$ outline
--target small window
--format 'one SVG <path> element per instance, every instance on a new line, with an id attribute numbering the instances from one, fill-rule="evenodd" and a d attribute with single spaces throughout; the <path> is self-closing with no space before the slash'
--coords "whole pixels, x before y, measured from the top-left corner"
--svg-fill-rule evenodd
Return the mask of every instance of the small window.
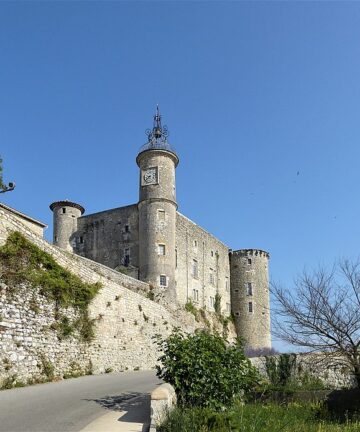
<path id="1" fill-rule="evenodd" d="M 194 301 L 198 301 L 199 299 L 198 290 L 194 289 L 193 290 L 193 299 Z"/>
<path id="2" fill-rule="evenodd" d="M 130 232 L 129 227 L 129 225 L 125 225 L 125 232 Z"/>
<path id="3" fill-rule="evenodd" d="M 212 249 L 211 253 L 211 257 L 214 257 L 214 251 Z"/>
<path id="4" fill-rule="evenodd" d="M 193 260 L 192 265 L 192 275 L 194 278 L 198 278 L 198 264 L 197 260 Z"/>
<path id="5" fill-rule="evenodd" d="M 80 236 L 79 239 L 79 243 L 82 244 L 84 243 L 84 239 L 83 236 Z"/>
<path id="6" fill-rule="evenodd" d="M 254 303 L 250 302 L 248 304 L 248 309 L 249 313 L 253 313 L 253 304 Z"/>
<path id="7" fill-rule="evenodd" d="M 246 285 L 247 294 L 248 296 L 252 296 L 253 294 L 253 287 L 251 282 L 247 282 Z"/>
<path id="8" fill-rule="evenodd" d="M 252 259 L 250 258 L 247 259 L 247 264 L 250 265 L 252 264 Z"/>
<path id="9" fill-rule="evenodd" d="M 167 286 L 167 279 L 166 275 L 160 275 L 160 286 L 165 286 L 163 287 Z"/>
<path id="10" fill-rule="evenodd" d="M 158 255 L 165 255 L 165 245 L 163 244 L 159 244 L 158 247 Z"/>
<path id="11" fill-rule="evenodd" d="M 229 285 L 229 279 L 227 276 L 225 279 L 225 288 L 227 292 L 228 292 L 230 288 Z"/>
<path id="12" fill-rule="evenodd" d="M 58 237 L 56 235 L 54 238 L 55 243 L 56 242 L 58 241 Z"/>
<path id="13" fill-rule="evenodd" d="M 124 266 L 126 267 L 130 265 L 130 248 L 125 248 L 124 251 Z"/>
<path id="14" fill-rule="evenodd" d="M 230 313 L 230 303 L 226 303 L 226 312 L 229 313 Z"/>
<path id="15" fill-rule="evenodd" d="M 166 220 L 165 219 L 165 211 L 163 210 L 158 210 L 158 219 L 162 221 Z"/>
<path id="16" fill-rule="evenodd" d="M 210 296 L 209 299 L 209 307 L 212 309 L 214 309 L 215 302 L 215 298 Z"/>
<path id="17" fill-rule="evenodd" d="M 210 284 L 214 285 L 215 284 L 214 271 L 214 270 L 210 268 L 209 275 L 209 280 Z"/>
<path id="18" fill-rule="evenodd" d="M 66 208 L 62 208 L 62 213 L 65 214 L 66 212 Z"/>
<path id="19" fill-rule="evenodd" d="M 194 247 L 197 248 L 198 244 L 197 240 L 194 240 Z"/>
<path id="20" fill-rule="evenodd" d="M 178 256 L 177 249 L 175 249 L 175 268 L 179 267 L 178 266 Z"/>
<path id="21" fill-rule="evenodd" d="M 239 312 L 235 312 L 236 317 L 237 316 L 240 316 L 240 313 Z"/>

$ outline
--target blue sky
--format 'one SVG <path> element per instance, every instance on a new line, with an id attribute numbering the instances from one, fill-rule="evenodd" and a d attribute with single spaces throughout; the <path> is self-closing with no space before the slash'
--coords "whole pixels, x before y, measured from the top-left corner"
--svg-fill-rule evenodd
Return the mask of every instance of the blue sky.
<path id="1" fill-rule="evenodd" d="M 139 147 L 146 142 L 145 129 L 151 126 L 156 103 L 160 105 L 164 122 L 170 130 L 170 142 L 177 148 L 180 159 L 177 175 L 178 209 L 233 248 L 261 248 L 271 252 L 271 278 L 291 284 L 293 277 L 305 267 L 328 264 L 340 256 L 360 256 L 360 202 L 358 198 L 360 179 L 360 2 L 140 2 L 0 2 L 0 153 L 4 160 L 4 179 L 17 182 L 16 191 L 0 196 L 4 202 L 49 224 L 47 238 L 51 238 L 52 215 L 47 206 L 54 200 L 69 199 L 81 203 L 89 213 L 137 202 L 138 195 L 138 170 L 135 159 Z"/>

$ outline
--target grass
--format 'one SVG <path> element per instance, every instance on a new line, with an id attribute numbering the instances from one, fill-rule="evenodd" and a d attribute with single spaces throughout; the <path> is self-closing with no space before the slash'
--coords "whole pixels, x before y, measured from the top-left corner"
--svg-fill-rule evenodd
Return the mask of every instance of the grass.
<path id="1" fill-rule="evenodd" d="M 281 432 L 360 432 L 360 422 L 352 422 L 348 421 L 341 423 L 329 420 L 319 404 L 296 404 L 282 405 L 270 404 L 266 405 L 254 404 L 241 405 L 239 402 L 232 408 L 224 412 L 215 412 L 208 409 L 200 408 L 176 408 L 169 414 L 167 419 L 159 429 L 159 432 Z"/>
<path id="2" fill-rule="evenodd" d="M 48 254 L 29 241 L 22 235 L 18 232 L 12 232 L 8 237 L 6 243 L 0 249 L 0 258 L 3 281 L 9 286 L 11 292 L 15 293 L 18 285 L 24 282 L 28 282 L 31 286 L 39 287 L 41 295 L 45 297 L 47 300 L 55 302 L 57 309 L 61 308 L 74 307 L 79 313 L 79 318 L 73 322 L 66 320 L 61 320 L 56 327 L 60 338 L 66 337 L 73 333 L 73 330 L 78 329 L 80 338 L 84 341 L 89 341 L 93 336 L 93 320 L 90 320 L 88 314 L 88 306 L 91 301 L 96 295 L 101 287 L 101 283 L 85 283 L 77 276 L 73 274 L 61 266 Z M 30 305 L 35 313 L 40 312 L 36 304 Z"/>

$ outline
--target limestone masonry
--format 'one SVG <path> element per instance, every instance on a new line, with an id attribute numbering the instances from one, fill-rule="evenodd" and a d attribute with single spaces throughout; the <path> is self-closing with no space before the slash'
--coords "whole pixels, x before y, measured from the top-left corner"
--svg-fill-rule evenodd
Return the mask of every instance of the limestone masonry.
<path id="1" fill-rule="evenodd" d="M 136 160 L 140 174 L 138 203 L 88 215 L 80 204 L 64 200 L 50 204 L 54 217 L 53 243 L 60 248 L 119 271 L 148 284 L 169 304 L 185 305 L 189 300 L 197 307 L 213 311 L 218 305 L 224 315 L 234 314 L 237 333 L 252 348 L 271 348 L 268 267 L 269 254 L 259 249 L 245 249 L 233 251 L 225 244 L 177 211 L 175 171 L 180 159 L 167 140 L 167 129 L 161 125 L 161 117 L 157 109 L 153 127 L 148 134 L 148 142 L 141 148 Z"/>

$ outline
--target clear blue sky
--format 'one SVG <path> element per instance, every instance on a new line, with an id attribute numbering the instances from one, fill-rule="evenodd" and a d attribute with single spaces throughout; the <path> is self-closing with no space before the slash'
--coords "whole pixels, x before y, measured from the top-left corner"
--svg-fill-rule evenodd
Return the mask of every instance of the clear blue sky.
<path id="1" fill-rule="evenodd" d="M 357 257 L 360 253 L 360 149 L 360 2 L 152 2 L 0 2 L 0 153 L 4 160 L 4 180 L 17 182 L 16 191 L 1 196 L 4 202 L 49 224 L 47 238 L 51 239 L 52 215 L 47 206 L 54 200 L 69 199 L 81 203 L 89 213 L 137 202 L 138 195 L 138 170 L 135 159 L 139 147 L 146 142 L 145 129 L 151 125 L 156 102 L 160 104 L 164 122 L 170 130 L 170 141 L 177 148 L 180 159 L 177 176 L 179 210 L 233 248 L 261 248 L 271 252 L 271 278 L 289 283 L 301 269 L 322 263 L 329 264 L 338 256 Z"/>

